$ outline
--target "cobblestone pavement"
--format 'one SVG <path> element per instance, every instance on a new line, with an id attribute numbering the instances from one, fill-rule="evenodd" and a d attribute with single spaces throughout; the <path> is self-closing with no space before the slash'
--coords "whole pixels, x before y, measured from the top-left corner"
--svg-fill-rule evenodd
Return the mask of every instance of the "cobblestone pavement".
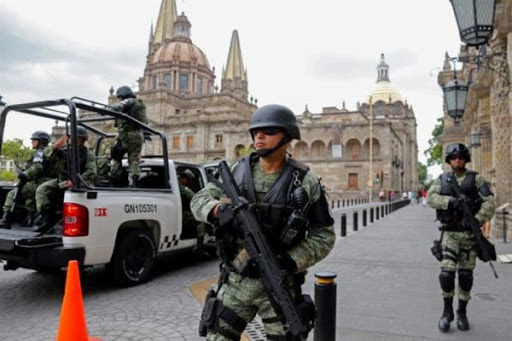
<path id="1" fill-rule="evenodd" d="M 512 265 L 495 263 L 500 278 L 495 280 L 488 265 L 480 262 L 476 265 L 473 298 L 468 307 L 468 315 L 473 329 L 463 333 L 453 328 L 451 332 L 442 335 L 437 329 L 437 321 L 443 308 L 438 281 L 439 266 L 429 251 L 433 239 L 438 238 L 433 210 L 419 206 L 408 206 L 383 217 L 364 227 L 360 220 L 358 233 L 352 230 L 353 211 L 363 209 L 362 205 L 354 207 L 333 210 L 338 238 L 333 252 L 323 261 L 310 269 L 303 291 L 314 296 L 314 272 L 326 270 L 337 273 L 337 340 L 401 341 L 424 340 L 460 340 L 471 341 L 492 340 L 502 341 L 511 340 L 512 296 Z M 150 340 L 198 340 L 197 327 L 202 307 L 191 291 L 191 286 L 217 276 L 219 263 L 215 260 L 198 261 L 186 254 L 163 259 L 159 263 L 158 272 L 151 282 L 131 288 L 118 288 L 110 285 L 101 268 L 88 270 L 81 280 L 89 334 L 107 341 Z M 45 274 L 27 270 L 7 271 L 0 270 L 0 340 L 25 340 L 34 341 L 55 339 L 64 288 L 65 273 Z M 347 213 L 347 237 L 340 237 L 340 213 Z M 512 253 L 512 245 L 495 240 L 498 254 Z"/>

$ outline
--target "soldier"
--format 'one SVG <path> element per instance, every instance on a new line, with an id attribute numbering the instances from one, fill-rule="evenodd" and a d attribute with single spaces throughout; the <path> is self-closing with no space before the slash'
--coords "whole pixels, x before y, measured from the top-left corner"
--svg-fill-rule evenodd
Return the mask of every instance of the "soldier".
<path id="1" fill-rule="evenodd" d="M 19 181 L 22 186 L 10 191 L 7 195 L 3 210 L 3 216 L 0 222 L 0 228 L 10 228 L 11 224 L 12 211 L 14 207 L 14 197 L 17 190 L 21 189 L 21 199 L 20 201 L 27 211 L 27 215 L 22 225 L 28 227 L 33 226 L 36 211 L 35 192 L 38 185 L 47 180 L 52 176 L 46 168 L 47 163 L 47 159 L 44 154 L 44 149 L 49 143 L 51 139 L 50 135 L 43 131 L 35 131 L 31 137 L 31 141 L 32 147 L 35 151 L 27 163 L 27 168 L 18 174 Z"/>
<path id="2" fill-rule="evenodd" d="M 192 189 L 191 183 L 195 178 L 193 172 L 188 169 L 184 171 L 178 173 L 179 187 L 182 204 L 183 220 L 183 229 L 197 229 L 197 244 L 194 250 L 195 253 L 202 256 L 205 255 L 204 247 L 204 239 L 206 232 L 206 223 L 196 221 L 190 209 L 190 203 L 195 194 L 195 193 Z"/>
<path id="3" fill-rule="evenodd" d="M 48 160 L 48 168 L 51 168 L 53 173 L 57 174 L 57 177 L 46 181 L 37 187 L 35 195 L 37 210 L 40 216 L 37 222 L 36 232 L 44 232 L 51 227 L 51 217 L 55 212 L 55 199 L 60 195 L 59 190 L 63 190 L 72 188 L 74 184 L 69 178 L 67 163 L 68 161 L 66 147 L 63 148 L 69 136 L 63 136 L 52 145 L 47 147 L 44 152 Z M 79 172 L 84 181 L 89 184 L 94 184 L 95 178 L 97 173 L 95 155 L 84 145 L 88 138 L 87 131 L 84 127 L 78 126 L 77 133 L 79 160 Z"/>
<path id="4" fill-rule="evenodd" d="M 451 172 L 444 173 L 432 183 L 427 195 L 427 204 L 436 210 L 437 219 L 442 223 L 442 252 L 441 271 L 439 278 L 444 304 L 443 314 L 438 323 L 438 328 L 443 332 L 447 332 L 450 328 L 450 323 L 454 320 L 453 303 L 455 284 L 455 272 L 458 271 L 458 295 L 457 326 L 459 330 L 468 330 L 470 326 L 467 318 L 466 309 L 468 303 L 473 282 L 473 271 L 475 267 L 478 247 L 474 234 L 469 226 L 464 223 L 461 207 L 461 200 L 465 200 L 480 224 L 492 218 L 495 208 L 494 197 L 484 177 L 473 171 L 466 169 L 466 164 L 471 161 L 469 150 L 464 144 L 457 143 L 448 145 L 445 155 L 445 162 L 449 164 L 465 198 L 457 198 L 447 179 Z"/>
<path id="5" fill-rule="evenodd" d="M 132 187 L 137 187 L 138 180 L 140 175 L 140 169 L 139 167 L 141 151 L 144 140 L 143 133 L 141 129 L 124 120 L 116 120 L 115 126 L 118 127 L 118 134 L 116 142 L 111 153 L 112 161 L 111 178 L 114 183 L 121 183 L 120 179 L 122 174 L 122 166 L 121 162 L 124 155 L 128 154 L 129 175 L 132 181 Z M 137 98 L 130 87 L 126 86 L 120 86 L 116 92 L 116 96 L 121 101 L 112 105 L 115 109 L 124 113 L 145 124 L 148 123 L 146 116 L 146 107 L 142 100 Z"/>
<path id="6" fill-rule="evenodd" d="M 307 268 L 322 260 L 331 250 L 335 241 L 333 222 L 321 184 L 307 166 L 287 156 L 287 149 L 292 139 L 300 139 L 300 133 L 295 116 L 291 110 L 281 105 L 268 105 L 260 108 L 253 113 L 249 129 L 256 152 L 238 161 L 231 167 L 235 178 L 244 196 L 251 202 L 268 238 L 268 242 L 278 254 L 281 265 L 287 274 L 286 278 L 293 297 L 297 300 L 301 297 L 301 286 L 304 281 Z M 222 190 L 212 183 L 208 183 L 206 187 L 196 194 L 191 203 L 191 208 L 197 220 L 215 223 L 215 234 L 223 263 L 220 289 L 217 294 L 219 302 L 216 321 L 208 330 L 207 340 L 238 340 L 246 325 L 258 314 L 262 319 L 268 340 L 285 340 L 287 336 L 285 328 L 271 305 L 260 279 L 256 265 L 242 248 L 242 244 L 230 204 L 221 200 Z M 293 194 L 297 191 L 303 193 L 310 206 L 307 215 L 308 224 L 305 230 L 298 231 L 296 237 L 285 241 L 282 234 L 289 217 L 297 208 Z M 310 305 L 308 311 L 314 315 L 314 308 Z"/>

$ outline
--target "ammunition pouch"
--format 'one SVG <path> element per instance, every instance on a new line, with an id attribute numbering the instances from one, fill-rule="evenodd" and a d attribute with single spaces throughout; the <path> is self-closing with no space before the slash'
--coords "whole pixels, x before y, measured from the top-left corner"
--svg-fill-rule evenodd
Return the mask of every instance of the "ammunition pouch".
<path id="1" fill-rule="evenodd" d="M 111 147 L 111 157 L 113 160 L 120 161 L 122 160 L 124 155 L 124 151 L 120 142 L 118 140 L 115 145 Z"/>
<path id="2" fill-rule="evenodd" d="M 220 305 L 220 300 L 216 296 L 216 290 L 210 289 L 207 294 L 205 298 L 205 302 L 201 316 L 199 324 L 199 328 L 198 330 L 199 336 L 204 337 L 207 335 L 208 330 L 212 330 L 216 329 L 218 320 L 217 315 L 218 309 Z"/>
<path id="3" fill-rule="evenodd" d="M 305 232 L 309 222 L 308 220 L 302 211 L 296 210 L 291 213 L 287 221 L 285 226 L 281 232 L 280 237 L 280 242 L 285 246 L 295 245 L 299 241 L 305 239 Z"/>

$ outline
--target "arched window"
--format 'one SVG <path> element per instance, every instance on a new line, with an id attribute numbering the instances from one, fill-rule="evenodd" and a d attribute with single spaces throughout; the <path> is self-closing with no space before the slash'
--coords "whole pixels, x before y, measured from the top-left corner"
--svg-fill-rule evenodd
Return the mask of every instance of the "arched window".
<path id="1" fill-rule="evenodd" d="M 296 143 L 293 154 L 294 158 L 299 159 L 303 159 L 308 157 L 309 156 L 309 152 L 308 147 L 306 143 L 302 141 L 300 141 Z"/>
<path id="2" fill-rule="evenodd" d="M 325 158 L 326 154 L 326 149 L 325 144 L 323 141 L 317 140 L 313 142 L 311 146 L 311 156 L 314 158 Z"/>
<path id="3" fill-rule="evenodd" d="M 371 140 L 373 141 L 372 146 L 372 157 L 373 159 L 380 158 L 380 143 L 375 137 Z M 369 139 L 367 139 L 364 144 L 363 150 L 363 154 L 365 159 L 369 159 L 369 150 L 370 148 Z"/>
<path id="4" fill-rule="evenodd" d="M 361 146 L 360 142 L 356 139 L 350 139 L 347 143 L 347 145 L 346 150 L 347 148 L 346 158 L 349 160 L 360 160 L 361 155 Z"/>

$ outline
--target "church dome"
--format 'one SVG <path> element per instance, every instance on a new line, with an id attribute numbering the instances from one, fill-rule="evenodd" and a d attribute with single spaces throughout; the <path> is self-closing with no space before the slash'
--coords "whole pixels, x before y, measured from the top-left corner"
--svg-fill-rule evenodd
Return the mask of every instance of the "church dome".
<path id="1" fill-rule="evenodd" d="M 403 98 L 401 94 L 397 89 L 393 87 L 389 79 L 389 67 L 386 63 L 384 59 L 384 54 L 381 54 L 381 60 L 377 68 L 378 72 L 378 77 L 377 82 L 364 102 L 368 104 L 371 96 L 372 103 L 376 103 L 378 101 L 383 101 L 386 103 L 393 103 L 399 101 L 404 102 Z"/>
<path id="2" fill-rule="evenodd" d="M 158 48 L 150 57 L 148 64 L 152 66 L 156 64 L 171 63 L 171 62 L 188 63 L 197 65 L 199 67 L 210 69 L 210 65 L 206 55 L 202 50 L 189 41 L 174 40 Z"/>
<path id="3" fill-rule="evenodd" d="M 156 64 L 176 62 L 180 63 L 185 63 L 195 65 L 199 68 L 203 67 L 210 70 L 210 65 L 206 55 L 203 51 L 193 44 L 190 38 L 190 29 L 191 25 L 186 16 L 183 14 L 178 16 L 174 24 L 174 36 L 170 39 L 165 39 L 163 43 L 154 50 L 148 61 L 148 65 L 152 66 Z"/>

